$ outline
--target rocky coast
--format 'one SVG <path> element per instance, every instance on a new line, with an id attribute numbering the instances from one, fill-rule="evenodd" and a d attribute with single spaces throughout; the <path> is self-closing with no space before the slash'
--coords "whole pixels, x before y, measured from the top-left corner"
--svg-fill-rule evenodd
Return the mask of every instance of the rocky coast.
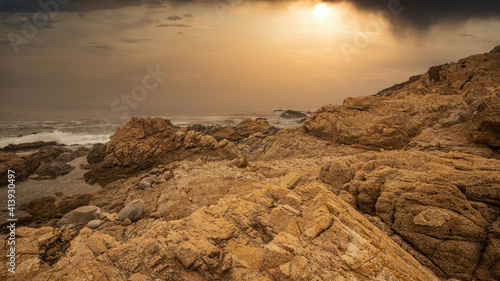
<path id="1" fill-rule="evenodd" d="M 0 280 L 326 280 L 471 280 L 492 281 L 500 278 L 500 46 L 490 52 L 471 56 L 452 63 L 431 67 L 427 72 L 373 95 L 346 99 L 342 105 L 328 105 L 310 114 L 300 127 L 278 130 L 262 119 L 244 121 L 236 126 L 203 126 L 177 127 L 162 118 L 134 117 L 112 135 L 109 142 L 88 148 L 70 149 L 54 145 L 34 144 L 38 152 L 25 156 L 17 154 L 13 145 L 0 154 L 0 179 L 7 183 L 7 168 L 19 171 L 18 180 L 62 178 L 76 168 L 70 162 L 85 157 L 77 166 L 85 171 L 80 180 L 97 187 L 92 193 L 64 195 L 47 194 L 18 206 L 28 215 L 19 220 L 16 231 L 16 274 L 8 272 L 6 255 L 2 255 Z M 3 239 L 3 249 L 8 249 L 8 239 Z"/>

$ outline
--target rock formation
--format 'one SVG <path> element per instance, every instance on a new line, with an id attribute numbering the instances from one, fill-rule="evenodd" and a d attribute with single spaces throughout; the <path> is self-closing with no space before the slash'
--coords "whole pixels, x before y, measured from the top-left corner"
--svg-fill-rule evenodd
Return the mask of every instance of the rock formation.
<path id="1" fill-rule="evenodd" d="M 39 176 L 52 179 L 58 176 L 66 174 L 73 170 L 73 166 L 66 164 L 76 158 L 86 155 L 88 151 L 84 146 L 75 151 L 59 146 L 48 146 L 42 145 L 42 148 L 36 152 L 28 156 L 20 156 L 15 153 L 0 153 L 0 181 L 1 185 L 7 185 L 7 170 L 10 169 L 16 172 L 16 181 L 22 181 L 27 179 L 30 175 L 35 174 Z M 40 143 L 28 143 L 26 146 L 22 145 L 13 146 L 10 148 L 21 147 L 19 148 L 28 147 L 33 148 L 34 145 L 38 145 Z M 42 143 L 46 145 L 51 143 Z"/>
<path id="2" fill-rule="evenodd" d="M 455 63 L 432 67 L 424 74 L 370 96 L 346 99 L 342 105 L 324 107 L 308 117 L 302 127 L 277 131 L 264 120 L 245 121 L 234 127 L 225 126 L 177 128 L 161 118 L 133 118 L 113 135 L 108 143 L 94 146 L 88 156 L 90 171 L 85 174 L 86 181 L 100 183 L 105 187 L 86 197 L 65 198 L 43 197 L 22 206 L 38 221 L 47 220 L 45 228 L 18 227 L 16 244 L 18 263 L 16 278 L 20 280 L 353 280 L 474 280 L 487 281 L 500 280 L 500 95 L 500 53 L 497 46 L 492 52 L 463 59 Z M 13 154 L 0 154 L 0 165 L 26 165 L 27 159 Z M 83 210 L 91 213 L 85 219 L 71 224 L 70 219 Z M 68 159 L 62 152 L 50 161 Z M 2 280 L 12 277 L 4 269 L 0 274 Z M 36 159 L 46 159 L 42 151 Z"/>
<path id="3" fill-rule="evenodd" d="M 319 183 L 311 183 L 293 190 L 276 186 L 268 186 L 241 198 L 229 197 L 220 200 L 217 204 L 197 210 L 185 219 L 167 222 L 162 220 L 146 219 L 124 228 L 131 233 L 127 240 L 117 240 L 111 236 L 84 227 L 67 247 L 67 253 L 58 259 L 49 270 L 44 270 L 44 259 L 38 254 L 47 250 L 46 241 L 59 233 L 57 229 L 45 228 L 37 230 L 20 228 L 18 237 L 20 267 L 16 276 L 25 280 L 60 280 L 69 278 L 78 280 L 91 277 L 97 280 L 280 280 L 418 280 L 426 281 L 439 280 L 430 270 L 424 267 L 351 207 L 327 190 L 326 186 Z M 47 237 L 42 239 L 33 237 Z"/>
<path id="4" fill-rule="evenodd" d="M 304 128 L 313 135 L 338 143 L 347 144 L 358 144 L 374 148 L 397 149 L 408 147 L 416 147 L 420 150 L 436 150 L 459 151 L 487 157 L 491 157 L 500 145 L 500 92 L 498 82 L 500 78 L 500 52 L 491 52 L 462 59 L 457 62 L 431 68 L 426 74 L 413 78 L 408 82 L 380 92 L 378 95 L 355 98 L 347 98 L 341 106 L 325 106 L 310 116 L 303 124 Z"/>
<path id="5" fill-rule="evenodd" d="M 189 131 L 185 128 L 176 130 L 163 119 L 159 118 L 144 118 L 134 117 L 123 127 L 118 129 L 106 146 L 105 155 L 97 157 L 103 159 L 100 163 L 92 158 L 90 162 L 94 162 L 91 170 L 85 174 L 85 179 L 91 183 L 97 182 L 108 183 L 119 178 L 123 178 L 156 165 L 169 163 L 181 160 L 197 158 L 201 155 L 210 160 L 231 159 L 241 156 L 234 143 L 224 140 L 217 142 L 213 137 L 193 131 Z"/>
<path id="6" fill-rule="evenodd" d="M 420 152 L 395 151 L 380 153 L 365 153 L 338 159 L 322 167 L 320 179 L 331 186 L 331 190 L 363 213 L 380 218 L 380 224 L 388 226 L 388 235 L 392 235 L 395 240 L 407 243 L 414 249 L 418 260 L 442 277 L 451 277 L 469 280 L 476 278 L 480 280 L 498 280 L 500 276 L 495 268 L 500 268 L 500 250 L 497 246 L 500 242 L 499 228 L 500 200 L 500 161 L 466 154 L 452 152 L 436 156 Z"/>

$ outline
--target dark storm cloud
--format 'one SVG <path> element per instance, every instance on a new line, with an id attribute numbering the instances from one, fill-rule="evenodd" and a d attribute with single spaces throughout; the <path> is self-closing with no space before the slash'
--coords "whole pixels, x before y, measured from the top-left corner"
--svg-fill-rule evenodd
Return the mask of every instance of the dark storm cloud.
<path id="1" fill-rule="evenodd" d="M 165 27 L 172 28 L 170 27 L 177 28 L 188 28 L 192 26 L 185 24 L 172 23 L 174 24 L 164 24 L 156 25 L 156 27 Z"/>
<path id="2" fill-rule="evenodd" d="M 191 13 L 187 14 L 184 14 L 185 19 L 186 18 L 191 18 L 195 16 Z"/>
<path id="3" fill-rule="evenodd" d="M 325 0 L 332 3 L 347 2 L 352 4 L 360 10 L 377 12 L 378 11 L 389 11 L 395 7 L 402 7 L 401 12 L 392 17 L 391 22 L 395 29 L 400 29 L 411 28 L 419 30 L 425 30 L 432 26 L 440 23 L 455 24 L 460 24 L 471 19 L 483 19 L 500 18 L 500 1 L 496 0 L 479 0 L 475 1 L 467 0 L 444 0 L 440 1 L 426 0 Z M 97 10 L 112 9 L 135 6 L 159 7 L 169 3 L 180 5 L 184 3 L 201 2 L 211 4 L 211 0 L 202 1 L 198 0 L 175 0 L 171 1 L 161 0 L 71 0 L 66 4 L 59 4 L 60 11 L 83 13 Z M 7 13 L 31 13 L 42 10 L 37 0 L 0 0 L 0 12 Z M 283 3 L 302 0 L 264 0 L 268 2 Z M 219 5 L 227 2 L 227 5 L 232 6 L 233 0 L 217 0 Z M 247 2 L 254 1 L 259 0 L 247 0 Z"/>
<path id="4" fill-rule="evenodd" d="M 54 10 L 54 5 L 50 5 L 47 3 L 56 3 L 60 11 L 82 13 L 99 10 L 108 9 L 114 9 L 132 6 L 140 6 L 146 4 L 152 4 L 157 5 L 162 4 L 156 2 L 166 2 L 164 1 L 129 0 L 70 0 L 60 1 L 67 4 L 62 4 L 56 1 L 24 0 L 0 0 L 0 12 L 7 13 L 33 13 L 39 11 L 44 11 L 43 7 L 38 3 L 41 2 L 46 3 L 50 10 Z"/>
<path id="5" fill-rule="evenodd" d="M 139 39 L 134 39 L 124 38 L 126 39 L 122 39 L 119 41 L 126 43 L 139 43 L 147 41 L 155 41 L 152 39 L 147 39 L 143 38 Z"/>
<path id="6" fill-rule="evenodd" d="M 22 30 L 22 29 L 25 24 L 23 21 L 19 21 L 13 22 L 3 21 L 1 24 L 8 27 L 9 28 L 17 30 Z M 59 20 L 50 20 L 43 26 L 39 28 L 53 29 L 54 28 L 53 23 L 57 23 L 62 21 Z"/>
<path id="7" fill-rule="evenodd" d="M 440 23 L 451 24 L 461 24 L 472 19 L 483 19 L 500 18 L 500 1 L 496 0 L 480 0 L 476 1 L 464 0 L 444 0 L 440 1 L 424 0 L 386 0 L 382 1 L 364 0 L 353 0 L 351 1 L 344 1 L 351 3 L 360 10 L 369 11 L 399 11 L 392 17 L 391 22 L 395 29 L 404 29 L 408 27 L 419 30 L 426 30 L 430 27 Z M 337 0 L 330 0 L 327 2 L 341 2 Z"/>
<path id="8" fill-rule="evenodd" d="M 168 19 L 167 20 L 173 21 L 182 20 L 183 18 L 179 16 L 170 16 L 166 18 Z"/>
<path id="9" fill-rule="evenodd" d="M 89 47 L 100 49 L 108 50 L 112 50 L 114 48 L 111 45 L 98 42 L 92 41 L 94 42 L 90 42 L 88 43 L 92 45 Z"/>

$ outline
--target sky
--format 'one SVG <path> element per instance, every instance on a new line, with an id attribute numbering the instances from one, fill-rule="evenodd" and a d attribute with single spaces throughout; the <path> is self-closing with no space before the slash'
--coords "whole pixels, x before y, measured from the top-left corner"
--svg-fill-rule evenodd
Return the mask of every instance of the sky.
<path id="1" fill-rule="evenodd" d="M 91 112 L 97 109 L 119 116 L 149 113 L 168 115 L 195 115 L 242 112 L 267 112 L 276 109 L 314 110 L 328 104 L 341 104 L 344 98 L 375 94 L 383 89 L 405 81 L 411 76 L 426 72 L 430 66 L 451 62 L 473 54 L 488 52 L 500 43 L 500 1 L 428 1 L 424 0 L 286 1 L 213 0 L 201 1 L 123 0 L 0 0 L 0 110 L 46 110 L 52 112 Z"/>

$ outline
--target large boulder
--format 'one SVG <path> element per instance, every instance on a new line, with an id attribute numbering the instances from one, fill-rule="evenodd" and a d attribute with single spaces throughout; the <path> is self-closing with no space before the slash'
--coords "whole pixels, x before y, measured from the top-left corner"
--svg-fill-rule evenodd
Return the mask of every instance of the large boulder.
<path id="1" fill-rule="evenodd" d="M 218 141 L 226 139 L 232 142 L 239 142 L 247 138 L 252 135 L 257 134 L 264 136 L 268 136 L 273 134 L 279 130 L 271 126 L 267 120 L 258 118 L 256 119 L 248 119 L 244 120 L 235 126 L 227 126 L 217 125 L 206 127 L 199 125 L 193 125 L 188 127 L 188 130 L 192 130 L 206 134 L 211 136 Z"/>
<path id="2" fill-rule="evenodd" d="M 93 220 L 98 219 L 101 211 L 99 207 L 95 206 L 83 206 L 71 211 L 65 215 L 57 223 L 58 226 L 64 228 L 71 228 L 82 225 L 86 225 L 89 221 Z"/>
<path id="3" fill-rule="evenodd" d="M 140 199 L 129 203 L 118 213 L 118 220 L 122 222 L 128 219 L 133 222 L 138 220 L 143 214 L 144 212 L 145 205 L 144 200 Z"/>
<path id="4" fill-rule="evenodd" d="M 54 179 L 59 176 L 64 175 L 70 172 L 75 169 L 75 167 L 65 163 L 66 162 L 53 161 L 53 162 L 42 164 L 35 172 L 37 175 L 42 176 L 51 177 L 49 178 Z"/>

